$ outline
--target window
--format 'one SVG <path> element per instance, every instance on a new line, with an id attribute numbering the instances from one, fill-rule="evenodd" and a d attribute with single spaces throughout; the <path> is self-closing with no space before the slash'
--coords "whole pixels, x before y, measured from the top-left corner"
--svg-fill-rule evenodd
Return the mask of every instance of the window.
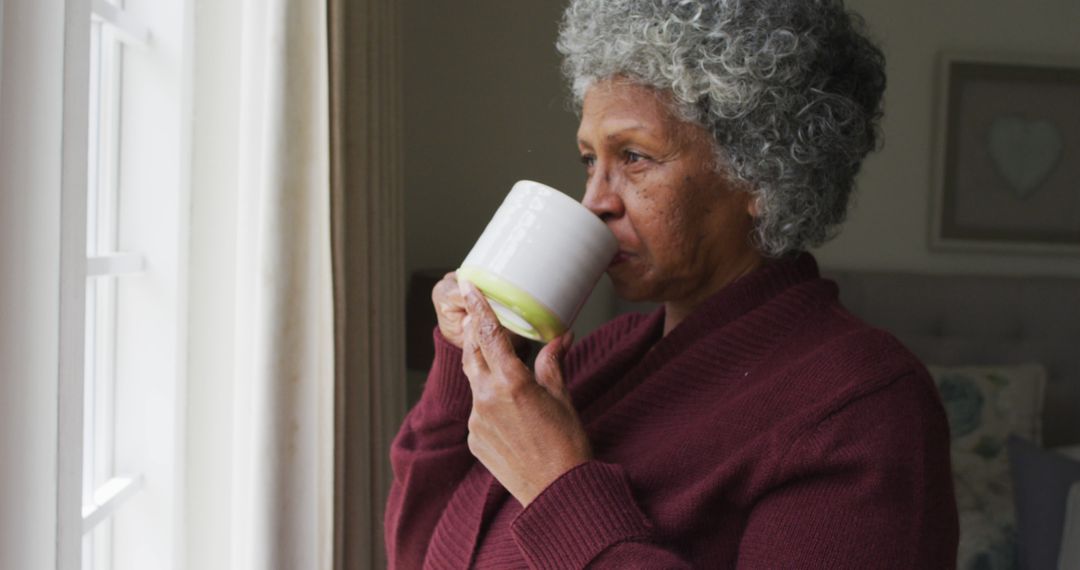
<path id="1" fill-rule="evenodd" d="M 181 522 L 182 484 L 183 324 L 184 245 L 186 236 L 185 116 L 184 31 L 186 11 L 182 0 L 92 0 L 90 24 L 86 263 L 85 347 L 83 380 L 82 541 L 82 569 L 182 568 Z"/>

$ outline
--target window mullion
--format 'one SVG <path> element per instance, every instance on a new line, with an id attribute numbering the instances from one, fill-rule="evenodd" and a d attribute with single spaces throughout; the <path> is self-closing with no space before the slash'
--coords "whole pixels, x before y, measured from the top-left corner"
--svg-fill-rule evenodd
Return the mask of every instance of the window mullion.
<path id="1" fill-rule="evenodd" d="M 87 277 L 108 277 L 139 273 L 144 272 L 146 265 L 145 255 L 139 253 L 116 252 L 111 254 L 88 257 L 87 262 Z"/>
<path id="2" fill-rule="evenodd" d="M 97 214 L 99 218 L 97 241 L 100 253 L 111 253 L 116 251 L 118 243 L 119 187 L 121 102 L 122 76 L 123 70 L 122 47 L 112 30 L 104 30 L 102 46 L 102 65 L 104 69 L 102 95 L 102 159 L 101 197 L 99 200 Z"/>
<path id="3" fill-rule="evenodd" d="M 83 522 L 83 534 L 90 532 L 99 524 L 109 519 L 119 508 L 142 488 L 144 480 L 142 474 L 129 477 L 116 477 L 112 478 L 94 492 L 93 502 L 83 506 L 82 520 Z"/>
<path id="4" fill-rule="evenodd" d="M 97 408 L 96 404 L 97 344 L 97 280 L 87 280 L 86 287 L 84 356 L 83 391 L 83 449 L 81 494 L 83 504 L 93 494 L 96 484 L 94 478 L 97 468 L 96 440 L 95 429 L 97 422 L 96 414 Z M 93 542 L 86 544 L 83 567 L 86 568 L 86 561 L 93 558 Z"/>
<path id="5" fill-rule="evenodd" d="M 145 47 L 150 41 L 150 33 L 148 28 L 136 18 L 118 6 L 110 3 L 105 0 L 91 0 L 91 4 L 94 20 L 107 24 L 118 32 L 119 39 L 126 43 Z"/>

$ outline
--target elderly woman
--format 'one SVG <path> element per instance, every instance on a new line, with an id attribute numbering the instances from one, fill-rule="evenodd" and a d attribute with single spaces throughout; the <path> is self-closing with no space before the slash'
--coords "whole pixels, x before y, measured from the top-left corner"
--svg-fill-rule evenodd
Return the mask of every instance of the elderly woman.
<path id="1" fill-rule="evenodd" d="M 923 366 L 892 337 L 861 322 L 838 304 L 836 285 L 822 278 L 808 249 L 832 237 L 843 219 L 862 158 L 876 146 L 884 79 L 882 53 L 862 35 L 860 21 L 837 0 L 573 0 L 565 13 L 558 44 L 582 116 L 576 139 L 587 175 L 583 203 L 609 226 L 621 246 L 607 273 L 621 298 L 662 302 L 654 314 L 620 316 L 574 346 L 567 336 L 544 346 L 530 371 L 476 289 L 448 275 L 432 292 L 438 319 L 435 361 L 419 404 L 410 411 L 391 449 L 394 479 L 384 523 L 392 568 L 949 568 L 955 565 L 957 518 L 950 474 L 948 426 L 933 383 Z"/>

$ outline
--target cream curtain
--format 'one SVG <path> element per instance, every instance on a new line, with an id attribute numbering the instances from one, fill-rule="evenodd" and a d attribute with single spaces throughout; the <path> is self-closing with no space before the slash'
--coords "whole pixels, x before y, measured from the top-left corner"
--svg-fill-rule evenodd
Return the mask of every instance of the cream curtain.
<path id="1" fill-rule="evenodd" d="M 331 267 L 328 12 L 326 0 L 243 0 L 238 236 L 235 424 L 234 431 L 232 569 L 245 570 L 330 568 L 333 562 L 334 336 L 332 271 Z"/>
<path id="2" fill-rule="evenodd" d="M 336 568 L 352 570 L 385 567 L 382 518 L 390 477 L 388 446 L 404 414 L 404 250 L 400 130 L 400 17 L 394 0 L 243 0 L 242 68 L 236 348 L 237 383 L 235 403 L 231 568 L 239 570 Z"/>

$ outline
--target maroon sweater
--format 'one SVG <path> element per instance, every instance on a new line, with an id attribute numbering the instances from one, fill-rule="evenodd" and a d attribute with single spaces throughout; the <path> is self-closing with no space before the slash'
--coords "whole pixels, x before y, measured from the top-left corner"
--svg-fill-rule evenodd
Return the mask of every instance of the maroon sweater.
<path id="1" fill-rule="evenodd" d="M 950 473 L 948 428 L 939 396 L 923 365 L 890 335 L 866 325 L 839 306 L 835 284 L 820 278 L 814 258 L 804 255 L 765 266 L 716 293 L 667 336 L 662 338 L 663 311 L 617 318 L 578 344 L 568 353 L 564 368 L 573 399 L 591 441 L 595 459 L 570 470 L 546 488 L 525 510 L 468 451 L 466 440 L 472 393 L 461 367 L 461 352 L 436 333 L 436 358 L 420 401 L 408 414 L 391 450 L 394 480 L 384 521 L 390 568 L 730 568 L 927 569 L 954 568 L 958 536 L 957 515 Z"/>

